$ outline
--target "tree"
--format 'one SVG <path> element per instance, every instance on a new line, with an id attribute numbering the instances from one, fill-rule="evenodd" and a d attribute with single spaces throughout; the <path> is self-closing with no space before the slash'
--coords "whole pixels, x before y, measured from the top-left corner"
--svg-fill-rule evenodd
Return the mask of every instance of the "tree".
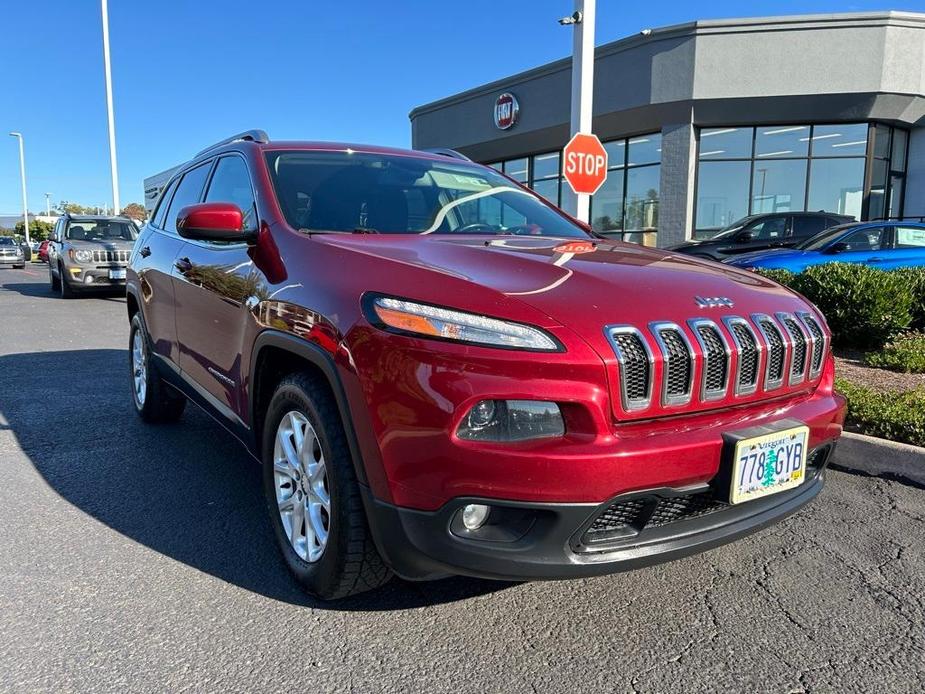
<path id="1" fill-rule="evenodd" d="M 35 219 L 31 219 L 29 225 L 30 241 L 42 241 L 49 238 L 54 229 L 54 224 Z M 23 221 L 16 222 L 14 231 L 16 235 L 25 238 Z"/>
<path id="2" fill-rule="evenodd" d="M 63 213 L 80 214 L 93 214 L 96 208 L 86 207 L 79 204 L 66 201 L 62 201 L 55 207 Z"/>
<path id="3" fill-rule="evenodd" d="M 121 213 L 123 215 L 139 221 L 145 221 L 147 218 L 147 212 L 145 208 L 142 204 L 135 202 L 127 204 L 122 210 Z"/>

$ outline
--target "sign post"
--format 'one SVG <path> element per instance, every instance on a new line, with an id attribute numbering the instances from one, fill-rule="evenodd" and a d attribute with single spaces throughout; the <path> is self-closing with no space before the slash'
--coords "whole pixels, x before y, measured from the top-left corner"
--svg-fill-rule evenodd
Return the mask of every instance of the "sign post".
<path id="1" fill-rule="evenodd" d="M 572 16 L 574 28 L 571 85 L 571 118 L 570 133 L 574 138 L 578 133 L 592 133 L 592 110 L 595 35 L 596 0 L 575 0 L 575 12 Z M 576 217 L 582 221 L 589 222 L 590 206 L 589 194 L 579 192 L 573 184 L 573 189 L 577 194 L 577 204 Z"/>

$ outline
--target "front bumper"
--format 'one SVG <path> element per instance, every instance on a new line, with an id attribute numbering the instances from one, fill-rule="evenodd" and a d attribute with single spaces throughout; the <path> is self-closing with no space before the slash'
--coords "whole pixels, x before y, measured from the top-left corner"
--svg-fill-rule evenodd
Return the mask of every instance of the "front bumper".
<path id="1" fill-rule="evenodd" d="M 65 267 L 68 284 L 74 288 L 108 288 L 125 286 L 126 266 L 122 265 L 116 265 L 92 267 L 71 265 Z M 113 278 L 113 274 L 118 275 Z"/>
<path id="2" fill-rule="evenodd" d="M 24 265 L 26 261 L 25 260 L 24 256 L 14 257 L 16 256 L 0 256 L 0 265 L 12 265 L 17 266 Z"/>
<path id="3" fill-rule="evenodd" d="M 367 487 L 362 487 L 373 536 L 382 556 L 397 574 L 409 580 L 427 580 L 452 575 L 507 580 L 526 580 L 580 578 L 630 570 L 687 556 L 733 541 L 787 517 L 816 497 L 823 487 L 825 470 L 835 445 L 834 439 L 814 448 L 819 453 L 808 481 L 796 489 L 733 506 L 719 502 L 712 512 L 695 514 L 630 534 L 620 533 L 602 542 L 589 542 L 589 528 L 603 513 L 625 499 L 639 499 L 644 494 L 675 499 L 694 494 L 704 495 L 706 487 L 649 490 L 624 494 L 600 504 L 533 503 L 469 497 L 453 499 L 437 511 L 422 511 L 398 507 L 374 498 Z M 461 509 L 472 502 L 492 505 L 492 516 L 478 537 L 463 528 L 459 519 Z"/>

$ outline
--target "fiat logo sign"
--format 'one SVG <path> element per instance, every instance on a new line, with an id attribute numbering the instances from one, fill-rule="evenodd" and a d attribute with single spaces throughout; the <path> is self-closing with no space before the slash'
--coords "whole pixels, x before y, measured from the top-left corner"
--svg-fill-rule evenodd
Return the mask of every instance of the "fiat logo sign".
<path id="1" fill-rule="evenodd" d="M 506 92 L 498 96 L 495 103 L 494 110 L 494 122 L 497 128 L 504 130 L 511 128 L 516 123 L 519 112 L 519 105 L 515 96 L 511 93 Z"/>

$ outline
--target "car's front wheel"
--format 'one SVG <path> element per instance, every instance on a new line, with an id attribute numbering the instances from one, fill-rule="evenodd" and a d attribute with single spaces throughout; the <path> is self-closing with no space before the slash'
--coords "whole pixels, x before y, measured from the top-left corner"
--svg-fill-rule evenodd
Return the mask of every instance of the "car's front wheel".
<path id="1" fill-rule="evenodd" d="M 159 376 L 155 366 L 151 361 L 145 331 L 139 314 L 135 313 L 131 320 L 129 343 L 129 355 L 132 397 L 136 412 L 145 421 L 150 423 L 175 421 L 181 416 L 186 404 L 186 398 L 171 389 Z"/>
<path id="2" fill-rule="evenodd" d="M 49 273 L 49 279 L 50 287 L 52 292 L 60 292 L 60 278 L 56 276 L 54 272 L 51 264 L 49 263 L 48 271 Z"/>
<path id="3" fill-rule="evenodd" d="M 349 448 L 337 406 L 327 388 L 306 372 L 286 377 L 275 389 L 265 417 L 262 449 L 264 492 L 275 536 L 288 568 L 307 592 L 323 599 L 337 599 L 379 587 L 389 580 L 391 573 L 380 557 L 371 539 Z"/>

